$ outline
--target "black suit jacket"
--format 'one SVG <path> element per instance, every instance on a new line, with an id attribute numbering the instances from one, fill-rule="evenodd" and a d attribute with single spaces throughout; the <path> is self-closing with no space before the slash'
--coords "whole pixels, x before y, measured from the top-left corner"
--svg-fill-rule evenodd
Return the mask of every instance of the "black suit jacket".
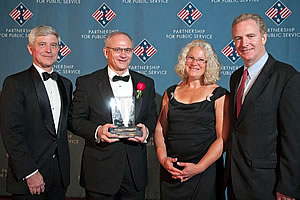
<path id="1" fill-rule="evenodd" d="M 299 155 L 300 149 L 300 77 L 299 73 L 291 66 L 277 61 L 270 55 L 260 74 L 245 98 L 238 119 L 236 117 L 236 96 L 237 90 L 243 71 L 243 66 L 232 74 L 230 81 L 231 98 L 232 124 L 231 146 L 228 152 L 231 170 L 231 179 L 234 192 L 237 199 L 247 199 L 251 200 L 256 199 L 275 199 L 276 190 L 277 191 L 288 196 L 300 198 L 300 159 Z"/>
<path id="2" fill-rule="evenodd" d="M 132 142 L 124 140 L 110 144 L 105 142 L 95 143 L 95 135 L 96 129 L 99 125 L 103 125 L 107 123 L 112 123 L 111 110 L 109 104 L 109 100 L 114 96 L 109 81 L 107 67 L 91 74 L 79 77 L 76 82 L 76 89 L 74 93 L 73 106 L 72 122 L 74 133 L 85 139 L 85 145 L 83 153 L 81 170 L 80 185 L 91 191 L 108 194 L 113 194 L 117 192 L 121 184 L 126 158 L 128 158 L 134 181 L 138 189 L 145 187 L 147 183 L 147 159 L 146 144 Z M 154 132 L 157 117 L 156 112 L 154 82 L 153 80 L 143 75 L 130 70 L 129 72 L 132 77 L 134 96 L 136 96 L 136 87 L 138 82 L 143 82 L 146 87 L 140 98 L 135 100 L 135 120 L 136 124 L 141 123 L 145 124 L 148 128 L 150 133 Z"/>
<path id="3" fill-rule="evenodd" d="M 0 107 L 1 112 L 0 117 L 0 127 L 1 133 L 6 150 L 9 156 L 8 161 L 7 188 L 8 192 L 16 194 L 24 194 L 29 193 L 28 187 L 23 179 L 24 178 L 38 169 L 42 175 L 46 184 L 46 191 L 49 178 L 49 171 L 51 171 L 49 162 L 57 148 L 60 169 L 61 169 L 63 184 L 66 188 L 69 184 L 69 171 L 70 165 L 68 141 L 67 140 L 67 123 L 70 109 L 72 94 L 72 83 L 67 79 L 61 76 L 58 76 L 57 84 L 59 89 L 61 100 L 61 110 L 58 131 L 56 135 L 54 122 L 46 89 L 40 76 L 35 68 L 32 65 L 30 68 L 22 72 L 10 76 L 6 78 L 3 84 L 3 89 L 1 94 Z"/>

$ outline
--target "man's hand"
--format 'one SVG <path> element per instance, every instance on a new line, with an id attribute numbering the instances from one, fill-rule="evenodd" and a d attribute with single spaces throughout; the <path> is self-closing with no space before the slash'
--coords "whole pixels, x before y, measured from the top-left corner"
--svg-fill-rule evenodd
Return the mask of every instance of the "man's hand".
<path id="1" fill-rule="evenodd" d="M 45 184 L 43 178 L 43 176 L 39 173 L 41 172 L 36 172 L 36 173 L 32 175 L 32 176 L 27 179 L 26 178 L 26 182 L 29 188 L 31 194 L 34 195 L 39 195 L 45 191 Z"/>
<path id="2" fill-rule="evenodd" d="M 147 127 L 143 124 L 139 123 L 138 125 L 137 123 L 137 127 L 141 127 L 142 129 L 142 133 L 144 134 L 140 137 L 136 136 L 132 138 L 128 138 L 128 140 L 136 142 L 143 143 L 145 142 L 147 137 L 148 137 L 148 131 Z"/>
<path id="3" fill-rule="evenodd" d="M 120 140 L 116 138 L 115 139 L 116 135 L 109 132 L 108 133 L 108 128 L 115 128 L 117 127 L 112 124 L 106 124 L 104 125 L 99 128 L 97 133 L 98 137 L 101 141 L 102 142 L 106 142 L 111 143 L 119 141 Z"/>
<path id="4" fill-rule="evenodd" d="M 276 192 L 276 200 L 297 200 L 295 198 L 286 196 L 278 192 Z"/>

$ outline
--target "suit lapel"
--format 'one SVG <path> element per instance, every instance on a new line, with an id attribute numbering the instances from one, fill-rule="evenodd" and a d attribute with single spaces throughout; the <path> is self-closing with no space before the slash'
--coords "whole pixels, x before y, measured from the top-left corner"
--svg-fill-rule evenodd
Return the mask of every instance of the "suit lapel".
<path id="1" fill-rule="evenodd" d="M 54 122 L 51 109 L 49 100 L 46 89 L 40 76 L 36 69 L 32 66 L 29 70 L 31 74 L 35 88 L 41 112 L 42 118 L 46 128 L 49 132 L 52 135 L 56 137 L 55 128 Z"/>
<path id="2" fill-rule="evenodd" d="M 270 81 L 270 77 L 273 71 L 273 68 L 272 68 L 274 61 L 274 60 L 269 54 L 269 57 L 262 70 L 254 83 L 250 89 L 248 93 L 245 97 L 241 110 L 238 120 L 238 124 L 246 114 L 248 109 L 254 104 L 257 98 L 261 93 L 269 82 Z"/>
<path id="3" fill-rule="evenodd" d="M 112 117 L 110 105 L 110 99 L 114 97 L 113 93 L 109 80 L 107 69 L 107 67 L 103 70 L 99 71 L 99 76 L 98 74 L 97 78 L 98 76 L 97 83 L 96 82 L 99 92 L 99 93 L 105 103 L 105 109 L 102 111 L 107 113 L 104 114 L 104 116 L 109 116 L 109 118 L 112 122 Z"/>
<path id="4" fill-rule="evenodd" d="M 143 94 L 139 99 L 135 98 L 135 120 L 136 122 L 140 113 L 143 101 Z M 137 95 L 137 84 L 139 81 L 137 76 L 135 76 L 135 74 L 130 71 L 129 70 L 132 79 L 133 87 L 133 96 L 136 97 Z"/>
<path id="5" fill-rule="evenodd" d="M 66 92 L 64 85 L 60 76 L 60 75 L 58 76 L 57 85 L 59 90 L 61 102 L 61 106 L 59 122 L 57 134 L 58 138 L 60 134 L 61 125 L 61 121 L 62 123 L 63 119 L 67 118 L 68 113 L 67 104 L 68 104 L 67 101 L 68 98 Z"/>

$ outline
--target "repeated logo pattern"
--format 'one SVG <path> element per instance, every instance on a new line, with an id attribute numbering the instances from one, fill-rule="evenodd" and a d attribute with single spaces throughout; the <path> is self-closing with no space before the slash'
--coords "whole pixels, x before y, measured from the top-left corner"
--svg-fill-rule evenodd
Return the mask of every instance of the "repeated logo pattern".
<path id="1" fill-rule="evenodd" d="M 280 24 L 292 14 L 292 11 L 287 8 L 281 1 L 277 1 L 269 10 L 267 10 L 265 14 L 277 25 L 279 26 Z"/>
<path id="2" fill-rule="evenodd" d="M 116 15 L 117 14 L 104 3 L 92 14 L 94 15 L 92 15 L 95 20 L 104 27 L 106 27 L 112 20 Z"/>
<path id="3" fill-rule="evenodd" d="M 58 58 L 57 61 L 58 63 L 62 61 L 71 51 L 71 49 L 62 41 L 60 41 L 59 46 Z"/>
<path id="4" fill-rule="evenodd" d="M 202 14 L 190 1 L 177 15 L 184 23 L 190 27 L 193 24 L 202 16 Z"/>
<path id="5" fill-rule="evenodd" d="M 33 14 L 21 1 L 18 6 L 10 12 L 9 16 L 22 27 L 33 15 Z"/>
<path id="6" fill-rule="evenodd" d="M 240 57 L 237 52 L 236 49 L 234 41 L 233 40 L 230 42 L 221 50 L 222 54 L 224 54 L 233 64 L 237 62 L 240 58 Z"/>
<path id="7" fill-rule="evenodd" d="M 157 51 L 145 38 L 134 50 L 134 54 L 144 63 L 146 63 Z"/>

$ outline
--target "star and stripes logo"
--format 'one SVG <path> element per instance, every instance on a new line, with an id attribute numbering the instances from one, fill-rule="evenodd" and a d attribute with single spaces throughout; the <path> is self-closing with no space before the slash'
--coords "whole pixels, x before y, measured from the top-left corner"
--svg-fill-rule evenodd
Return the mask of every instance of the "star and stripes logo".
<path id="1" fill-rule="evenodd" d="M 292 11 L 285 6 L 281 1 L 277 1 L 271 8 L 267 10 L 265 14 L 277 25 L 279 26 L 280 24 L 292 14 Z"/>
<path id="2" fill-rule="evenodd" d="M 57 61 L 58 63 L 62 61 L 71 51 L 71 49 L 62 41 L 60 41 L 59 45 L 59 49 Z"/>
<path id="3" fill-rule="evenodd" d="M 94 15 L 92 15 L 95 20 L 104 27 L 106 27 L 112 20 L 116 15 L 117 14 L 104 3 L 92 14 Z"/>
<path id="4" fill-rule="evenodd" d="M 221 50 L 222 54 L 224 54 L 233 64 L 237 62 L 240 58 L 240 57 L 237 52 L 236 49 L 234 41 L 233 40 L 230 42 Z"/>
<path id="5" fill-rule="evenodd" d="M 177 15 L 184 23 L 190 27 L 193 24 L 202 16 L 202 14 L 190 1 Z"/>
<path id="6" fill-rule="evenodd" d="M 21 1 L 18 6 L 11 11 L 9 15 L 10 15 L 10 17 L 22 27 L 33 15 L 33 14 Z"/>
<path id="7" fill-rule="evenodd" d="M 145 39 L 137 46 L 136 46 L 134 50 L 134 54 L 144 63 L 145 63 L 158 51 Z"/>

